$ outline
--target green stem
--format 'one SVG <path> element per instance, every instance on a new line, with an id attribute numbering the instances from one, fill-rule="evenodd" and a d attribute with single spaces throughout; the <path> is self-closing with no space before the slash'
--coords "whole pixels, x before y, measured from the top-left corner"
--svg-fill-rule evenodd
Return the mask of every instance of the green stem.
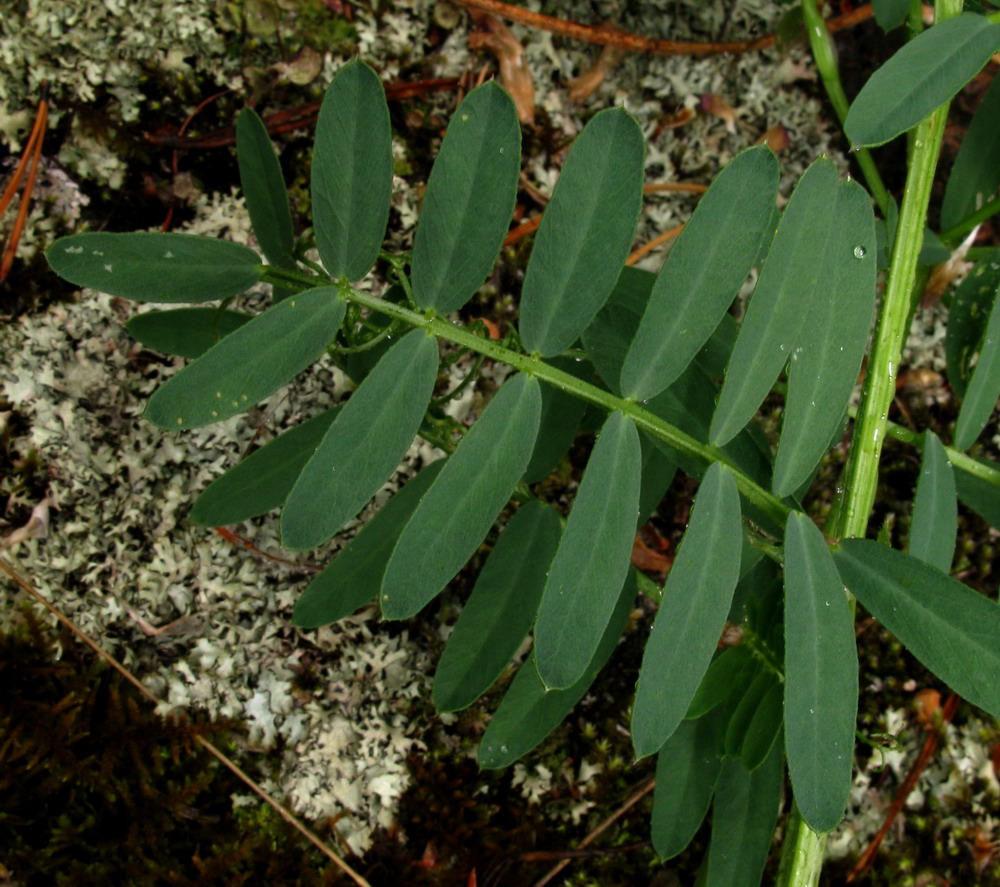
<path id="1" fill-rule="evenodd" d="M 916 129 L 888 277 L 864 385 L 858 420 L 855 425 L 845 475 L 845 497 L 839 516 L 839 537 L 861 537 L 865 535 L 877 489 L 879 460 L 888 422 L 887 415 L 895 390 L 895 380 L 910 311 L 911 294 L 916 277 L 917 259 L 922 245 L 924 224 L 948 108 L 947 104 L 933 111 Z M 827 834 L 814 832 L 793 808 L 784 848 L 778 883 L 782 887 L 815 887 L 818 883 L 823 861 Z M 937 21 L 960 15 L 962 0 L 936 0 Z M 814 0 L 802 0 L 806 23 L 810 24 L 809 9 L 815 10 Z M 810 25 L 810 41 L 815 45 L 820 34 Z"/>
<path id="2" fill-rule="evenodd" d="M 815 832 L 804 822 L 794 802 L 789 818 L 777 881 L 778 885 L 817 885 L 823 865 L 826 835 Z"/>
<path id="3" fill-rule="evenodd" d="M 475 335 L 462 327 L 440 318 L 425 315 L 352 288 L 342 288 L 341 293 L 345 298 L 403 321 L 413 327 L 423 328 L 434 335 L 534 376 L 577 397 L 611 412 L 617 410 L 632 418 L 637 427 L 665 443 L 677 452 L 707 466 L 715 462 L 723 462 L 732 470 L 739 490 L 747 501 L 761 510 L 779 527 L 784 525 L 790 510 L 783 502 L 746 475 L 719 449 L 703 443 L 643 408 L 634 401 L 624 399 L 546 363 L 539 358 L 514 351 L 493 340 Z"/>
<path id="4" fill-rule="evenodd" d="M 840 77 L 836 48 L 815 0 L 802 0 L 803 17 L 810 43 L 811 50 L 828 96 L 842 125 L 846 119 L 850 104 L 844 91 Z M 884 185 L 869 150 L 862 148 L 854 154 L 867 184 L 884 218 L 888 217 L 892 201 Z"/>
<path id="5" fill-rule="evenodd" d="M 864 385 L 863 394 L 845 475 L 846 496 L 839 536 L 856 537 L 865 535 L 876 492 L 879 460 L 886 430 L 888 409 L 895 394 L 896 376 L 910 310 L 910 301 L 922 239 L 927 208 L 947 112 L 947 105 L 934 111 L 918 125 L 899 220 L 889 273 Z"/>
<path id="6" fill-rule="evenodd" d="M 337 285 L 341 297 L 432 333 L 438 337 L 532 375 L 579 398 L 599 406 L 610 412 L 617 410 L 629 416 L 639 428 L 662 441 L 682 455 L 692 458 L 707 467 L 716 462 L 722 462 L 732 470 L 739 490 L 746 500 L 772 519 L 776 526 L 783 527 L 791 510 L 783 502 L 746 475 L 719 449 L 700 442 L 664 420 L 645 410 L 635 402 L 621 398 L 545 363 L 541 359 L 512 350 L 493 340 L 475 335 L 462 327 L 440 318 L 422 314 L 351 287 L 341 280 Z M 299 272 L 263 265 L 258 267 L 265 282 L 290 283 L 310 287 L 331 284 L 328 280 Z"/>
<path id="7" fill-rule="evenodd" d="M 1000 470 L 978 461 L 964 452 L 945 445 L 944 449 L 951 465 L 992 485 L 1000 488 Z M 886 435 L 922 450 L 924 445 L 924 433 L 916 432 L 892 422 L 886 422 Z M 856 408 L 850 407 L 848 412 L 853 418 L 857 412 Z"/>
<path id="8" fill-rule="evenodd" d="M 980 224 L 1000 212 L 1000 195 L 985 204 L 977 211 L 942 233 L 941 238 L 945 243 L 954 244 Z"/>

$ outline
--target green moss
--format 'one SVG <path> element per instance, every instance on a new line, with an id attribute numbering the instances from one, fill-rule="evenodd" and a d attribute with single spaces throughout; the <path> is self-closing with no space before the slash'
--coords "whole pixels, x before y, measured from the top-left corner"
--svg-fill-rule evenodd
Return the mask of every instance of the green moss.
<path id="1" fill-rule="evenodd" d="M 225 746 L 225 724 L 156 717 L 147 701 L 115 672 L 98 663 L 66 633 L 56 639 L 30 615 L 24 615 L 13 630 L 0 636 L 0 842 L 5 866 L 22 887 L 61 885 L 228 885 L 255 883 L 306 885 L 334 883 L 327 862 L 295 835 L 271 809 L 258 803 L 233 810 L 231 796 L 248 792 L 245 785 L 197 746 L 196 737 L 209 737 Z"/>

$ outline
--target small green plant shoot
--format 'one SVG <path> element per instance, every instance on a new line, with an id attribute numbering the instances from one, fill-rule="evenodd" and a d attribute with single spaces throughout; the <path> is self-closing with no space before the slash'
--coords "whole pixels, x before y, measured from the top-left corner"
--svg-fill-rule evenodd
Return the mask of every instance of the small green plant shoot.
<path id="1" fill-rule="evenodd" d="M 534 748 L 579 701 L 613 651 L 639 591 L 659 601 L 637 684 L 630 726 L 636 757 L 658 755 L 651 841 L 663 859 L 681 853 L 709 814 L 713 826 L 699 885 L 753 887 L 761 881 L 788 776 L 793 800 L 779 877 L 782 885 L 816 884 L 826 834 L 843 819 L 851 787 L 859 676 L 854 624 L 856 602 L 892 632 L 920 662 L 969 702 L 1000 718 L 1000 606 L 948 575 L 955 551 L 957 497 L 1000 528 L 1000 466 L 971 455 L 1000 395 L 1000 275 L 995 251 L 982 256 L 954 297 L 948 343 L 949 380 L 963 401 L 951 445 L 887 422 L 904 336 L 927 269 L 920 262 L 929 197 L 948 103 L 1000 47 L 1000 23 L 938 0 L 938 23 L 915 35 L 870 79 L 848 109 L 815 0 L 803 0 L 814 52 L 870 188 L 840 176 L 828 158 L 815 159 L 778 212 L 779 164 L 767 146 L 750 148 L 726 165 L 700 202 L 658 274 L 625 268 L 642 200 L 644 145 L 638 124 L 621 108 L 595 114 L 572 145 L 536 238 L 521 290 L 519 325 L 498 342 L 450 318 L 473 297 L 496 262 L 513 212 L 520 170 L 520 127 L 511 98 L 492 81 L 471 91 L 454 112 L 432 169 L 409 255 L 383 253 L 392 186 L 391 124 L 380 78 L 360 60 L 344 65 L 328 88 L 318 120 L 312 170 L 313 243 L 297 243 L 278 161 L 260 118 L 250 109 L 239 115 L 236 154 L 259 250 L 180 234 L 82 233 L 58 240 L 47 253 L 50 266 L 67 281 L 138 301 L 186 305 L 138 316 L 128 327 L 146 345 L 193 360 L 151 395 L 144 416 L 163 429 L 183 431 L 241 414 L 326 355 L 346 371 L 357 388 L 341 407 L 317 414 L 260 448 L 200 493 L 191 518 L 206 527 L 234 524 L 280 507 L 281 540 L 289 550 L 313 549 L 338 533 L 387 481 L 418 434 L 449 452 L 412 478 L 303 590 L 292 619 L 303 629 L 328 624 L 375 600 L 386 620 L 411 618 L 440 593 L 499 526 L 500 531 L 437 666 L 432 699 L 442 713 L 468 707 L 504 673 L 529 633 L 534 641 L 483 735 L 478 754 L 482 768 L 504 768 Z M 951 246 L 997 208 L 1000 85 L 995 81 L 946 185 L 940 238 Z M 887 435 L 923 451 L 908 552 L 868 539 L 880 454 Z M 662 590 L 629 566 L 633 538 L 679 469 L 700 482 L 685 537 Z M 472 426 L 459 434 L 436 406 L 443 346 L 508 366 L 510 373 Z M 572 506 L 564 517 L 536 487 L 569 449 L 586 407 L 603 418 Z M 822 529 L 803 508 L 818 468 L 848 427 L 851 446 L 837 501 Z M 906 133 L 911 141 L 902 206 L 888 197 L 866 149 Z M 229 300 L 260 281 L 273 285 L 273 305 L 255 316 L 228 310 Z M 773 446 L 754 419 L 763 401 L 783 395 L 782 425 Z M 739 321 L 733 305 L 752 268 L 757 282 Z M 373 272 L 389 284 L 381 297 L 354 286 Z M 741 644 L 717 648 L 726 622 L 743 627 Z M 883 0 L 876 14 L 892 24 L 898 3 Z M 863 362 L 867 361 L 860 406 L 850 404 Z M 323 266 L 303 258 L 313 244 Z"/>

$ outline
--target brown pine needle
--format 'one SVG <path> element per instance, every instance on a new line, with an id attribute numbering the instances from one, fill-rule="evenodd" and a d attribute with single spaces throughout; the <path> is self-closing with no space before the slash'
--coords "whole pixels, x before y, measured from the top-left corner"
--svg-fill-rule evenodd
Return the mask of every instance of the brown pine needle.
<path id="1" fill-rule="evenodd" d="M 312 831 L 210 741 L 197 734 L 193 738 L 204 750 L 214 757 L 242 781 L 266 803 L 274 809 L 278 815 L 310 842 L 325 856 L 334 863 L 360 887 L 371 887 L 370 883 L 327 845 Z M 158 706 L 162 702 L 137 678 L 87 634 L 44 597 L 4 559 L 0 557 L 0 569 L 36 602 L 40 604 L 85 644 L 93 650 L 96 655 L 114 669 L 143 696 Z"/>
<path id="2" fill-rule="evenodd" d="M 29 210 L 46 128 L 48 105 L 43 84 L 43 96 L 39 103 L 34 124 L 23 154 L 0 201 L 0 217 L 6 211 L 23 179 L 26 165 L 28 169 L 24 190 L 11 234 L 0 258 L 0 282 L 6 280 L 12 265 Z"/>
<path id="3" fill-rule="evenodd" d="M 643 185 L 643 190 L 644 194 L 664 192 L 702 194 L 708 190 L 708 185 L 689 183 L 655 183 Z"/>
<path id="4" fill-rule="evenodd" d="M 629 266 L 633 265 L 649 253 L 665 243 L 677 237 L 685 229 L 685 224 L 681 224 L 662 233 L 631 253 L 625 264 Z"/>

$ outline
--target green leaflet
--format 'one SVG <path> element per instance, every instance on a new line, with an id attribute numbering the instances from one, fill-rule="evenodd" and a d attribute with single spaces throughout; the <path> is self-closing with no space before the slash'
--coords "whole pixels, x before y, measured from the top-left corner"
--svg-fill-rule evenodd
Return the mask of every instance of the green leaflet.
<path id="1" fill-rule="evenodd" d="M 657 757 L 656 778 L 650 828 L 653 847 L 660 858 L 666 860 L 674 857 L 686 848 L 699 828 L 707 813 L 723 762 L 716 751 L 718 740 L 718 719 L 710 716 L 682 723 L 664 745 Z"/>
<path id="2" fill-rule="evenodd" d="M 773 153 L 764 146 L 742 152 L 725 167 L 699 202 L 689 222 L 675 242 L 657 279 L 637 333 L 631 344 L 620 375 L 623 394 L 643 401 L 663 391 L 682 374 L 719 325 L 757 258 L 763 236 L 771 224 L 778 186 L 778 163 Z"/>
<path id="3" fill-rule="evenodd" d="M 767 758 L 782 728 L 784 707 L 783 697 L 784 689 L 781 683 L 774 681 L 760 700 L 746 731 L 739 753 L 739 758 L 748 770 L 753 771 L 762 765 Z"/>
<path id="4" fill-rule="evenodd" d="M 332 536 L 368 502 L 400 463 L 420 426 L 436 381 L 438 365 L 437 340 L 417 328 L 407 334 L 387 352 L 346 403 L 302 471 L 286 500 L 281 522 L 282 544 L 292 550 L 306 550 L 318 546 Z"/>
<path id="5" fill-rule="evenodd" d="M 523 505 L 508 524 L 478 577 L 472 593 L 464 607 L 442 654 L 435 674 L 432 697 L 438 712 L 455 711 L 467 707 L 491 686 L 507 666 L 530 629 L 544 585 L 548 568 L 559 542 L 561 528 L 558 515 L 548 506 L 536 500 Z"/>
<path id="6" fill-rule="evenodd" d="M 705 475 L 696 500 L 689 525 L 667 579 L 659 609 L 643 656 L 631 724 L 632 737 L 637 759 L 654 753 L 665 743 L 684 718 L 709 667 L 728 614 L 739 575 L 742 541 L 742 529 L 739 494 L 731 472 L 720 463 L 714 463 Z"/>
<path id="7" fill-rule="evenodd" d="M 963 400 L 955 430 L 955 448 L 962 450 L 968 449 L 976 440 L 988 421 L 1000 397 L 1000 286 L 996 291 L 980 350 L 979 359 L 973 371 Z"/>
<path id="8" fill-rule="evenodd" d="M 297 267 L 293 256 L 294 234 L 287 192 L 280 165 L 264 123 L 254 110 L 245 107 L 238 115 L 236 125 L 236 146 L 241 185 L 255 236 L 265 256 L 271 264 L 290 269 Z"/>
<path id="9" fill-rule="evenodd" d="M 778 682 L 776 675 L 759 663 L 756 667 L 756 673 L 741 697 L 731 697 L 729 701 L 734 704 L 724 732 L 724 751 L 730 757 L 739 758 L 753 720 L 760 708 L 763 700 Z"/>
<path id="10" fill-rule="evenodd" d="M 796 347 L 816 347 L 817 331 L 805 329 L 806 340 L 801 334 L 812 304 L 832 296 L 826 285 L 841 275 L 840 265 L 851 263 L 874 270 L 875 241 L 872 227 L 858 233 L 854 242 L 845 241 L 845 227 L 857 222 L 854 198 L 842 199 L 835 168 L 831 162 L 822 158 L 812 164 L 799 181 L 784 212 L 744 318 L 728 368 L 720 399 L 712 420 L 709 439 L 720 446 L 736 435 L 751 419 Z M 823 439 L 824 446 L 829 442 L 832 428 Z M 832 419 L 838 423 L 842 411 Z"/>
<path id="11" fill-rule="evenodd" d="M 799 811 L 810 827 L 821 833 L 832 829 L 842 820 L 851 788 L 854 736 L 858 697 L 858 662 L 853 619 L 835 563 L 822 533 L 805 514 L 793 511 L 788 520 L 785 538 L 785 743 L 790 776 Z"/>
<path id="12" fill-rule="evenodd" d="M 971 359 L 979 351 L 996 292 L 1000 286 L 1000 249 L 994 249 L 975 265 L 955 291 L 948 313 L 946 341 L 946 355 L 948 382 L 957 395 L 964 398 L 972 372 Z"/>
<path id="13" fill-rule="evenodd" d="M 508 766 L 540 744 L 561 722 L 587 691 L 612 654 L 633 605 L 636 591 L 635 571 L 631 569 L 618 595 L 614 610 L 591 662 L 577 682 L 567 689 L 547 689 L 539 677 L 534 653 L 522 664 L 483 736 L 478 752 L 479 767 L 483 769 L 500 769 Z"/>
<path id="14" fill-rule="evenodd" d="M 520 302 L 520 333 L 526 350 L 549 358 L 571 347 L 607 299 L 627 259 L 642 201 L 644 139 L 636 122 L 623 108 L 603 110 L 591 119 L 573 143 L 543 217 L 528 264 Z"/>
<path id="15" fill-rule="evenodd" d="M 445 314 L 458 310 L 475 293 L 495 263 L 513 213 L 520 170 L 520 125 L 511 98 L 492 80 L 468 93 L 451 119 L 439 153 L 432 168 L 415 233 L 411 276 L 414 301 L 423 309 Z"/>
<path id="16" fill-rule="evenodd" d="M 642 457 L 638 517 L 636 523 L 637 529 L 645 523 L 661 502 L 677 473 L 677 466 L 672 458 L 665 454 L 648 435 L 640 433 L 640 441 Z"/>
<path id="17" fill-rule="evenodd" d="M 604 634 L 630 561 L 640 492 L 641 454 L 639 435 L 632 421 L 617 411 L 609 415 L 593 449 L 548 576 L 537 617 L 535 632 L 536 658 L 540 677 L 548 688 L 566 688 L 576 683 L 587 669 Z"/>
<path id="18" fill-rule="evenodd" d="M 334 407 L 290 429 L 255 451 L 210 484 L 197 498 L 190 514 L 190 519 L 195 525 L 215 527 L 235 524 L 264 513 L 284 503 L 297 478 L 333 421 L 340 407 Z"/>
<path id="19" fill-rule="evenodd" d="M 968 128 L 948 179 L 941 207 L 941 230 L 946 231 L 977 211 L 981 205 L 990 199 L 1000 186 L 1000 165 L 995 161 L 1000 155 L 1000 80 L 994 77 Z"/>
<path id="20" fill-rule="evenodd" d="M 909 544 L 909 553 L 945 573 L 949 573 L 954 557 L 957 535 L 957 497 L 955 479 L 947 454 L 938 437 L 929 429 L 924 434 L 924 443 L 921 467 L 914 503 Z"/>
<path id="21" fill-rule="evenodd" d="M 873 0 L 872 5 L 877 23 L 884 31 L 889 31 L 899 26 L 905 21 L 911 5 L 910 0 Z"/>
<path id="22" fill-rule="evenodd" d="M 931 112 L 948 101 L 979 72 L 1000 45 L 1000 25 L 992 25 L 983 15 L 965 14 L 935 25 L 908 42 L 871 76 L 852 104 L 844 124 L 845 131 L 855 147 L 879 145 L 912 128 Z"/>
<path id="23" fill-rule="evenodd" d="M 326 91 L 317 121 L 312 168 L 312 209 L 317 247 L 326 270 L 333 278 L 362 279 L 372 267 L 384 240 L 390 205 L 392 178 L 391 126 L 384 91 L 378 76 L 369 66 L 354 60 L 341 68 Z"/>
<path id="24" fill-rule="evenodd" d="M 776 825 L 781 798 L 783 777 L 783 748 L 776 742 L 762 766 L 751 772 L 738 760 L 724 760 L 715 789 L 712 822 L 712 833 L 708 853 L 706 887 L 757 887 L 760 883 Z"/>
<path id="25" fill-rule="evenodd" d="M 710 664 L 697 690 L 685 715 L 685 719 L 697 719 L 709 712 L 726 700 L 738 687 L 742 679 L 748 674 L 754 662 L 752 655 L 747 647 L 741 645 L 723 650 Z"/>
<path id="26" fill-rule="evenodd" d="M 73 284 L 141 302 L 194 303 L 221 299 L 240 294 L 259 281 L 261 259 L 252 249 L 231 242 L 175 233 L 83 233 L 58 239 L 46 250 L 46 258 L 53 271 Z"/>
<path id="27" fill-rule="evenodd" d="M 977 513 L 995 528 L 1000 528 L 1000 487 L 963 470 L 959 467 L 954 473 L 957 492 L 962 502 Z M 985 460 L 976 460 L 996 470 L 1000 469 L 995 463 L 991 463 Z"/>
<path id="28" fill-rule="evenodd" d="M 126 324 L 129 333 L 144 346 L 172 355 L 193 359 L 200 356 L 218 341 L 252 319 L 253 315 L 214 308 L 181 308 L 164 311 L 151 311 L 133 317 Z"/>
<path id="29" fill-rule="evenodd" d="M 315 361 L 334 337 L 345 315 L 346 303 L 338 297 L 336 287 L 313 288 L 280 302 L 227 336 L 159 388 L 149 400 L 144 414 L 147 419 L 160 427 L 178 430 L 198 427 L 222 420 L 246 410 L 275 391 Z"/>
<path id="30" fill-rule="evenodd" d="M 919 560 L 872 541 L 851 539 L 843 541 L 833 557 L 845 584 L 872 615 L 881 622 L 929 669 L 961 696 L 996 717 L 1000 717 L 1000 610 L 996 603 Z"/>
<path id="31" fill-rule="evenodd" d="M 442 459 L 424 468 L 386 503 L 337 554 L 327 567 L 310 582 L 296 603 L 292 619 L 294 625 L 301 628 L 315 628 L 332 623 L 352 613 L 360 607 L 374 601 L 379 593 L 385 566 L 400 535 L 427 490 L 447 461 Z"/>
<path id="32" fill-rule="evenodd" d="M 534 449 L 523 479 L 530 484 L 536 483 L 552 471 L 571 446 L 587 407 L 586 402 L 563 391 L 553 385 L 543 384 L 541 388 L 542 404 L 540 426 Z M 589 362 L 581 363 L 569 358 L 556 358 L 548 362 L 558 368 L 589 381 L 594 370 Z M 586 368 L 582 373 L 580 367 Z"/>
<path id="33" fill-rule="evenodd" d="M 512 493 L 529 460 L 539 425 L 541 398 L 539 381 L 520 373 L 506 382 L 460 443 L 441 474 L 421 502 L 400 537 L 385 572 L 380 599 L 383 615 L 387 619 L 405 619 L 417 613 L 451 580 L 476 549 Z"/>
<path id="34" fill-rule="evenodd" d="M 858 183 L 849 180 L 837 187 L 827 211 L 831 224 L 817 288 L 806 302 L 806 318 L 796 347 L 792 351 L 782 428 L 776 454 L 772 488 L 777 496 L 788 496 L 809 480 L 837 432 L 853 392 L 868 343 L 875 308 L 876 262 L 874 217 L 869 195 Z"/>

